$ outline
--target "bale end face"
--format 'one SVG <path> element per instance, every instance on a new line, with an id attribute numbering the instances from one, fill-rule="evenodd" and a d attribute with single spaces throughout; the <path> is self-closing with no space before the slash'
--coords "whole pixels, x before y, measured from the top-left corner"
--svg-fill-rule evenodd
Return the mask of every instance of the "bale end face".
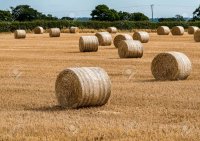
<path id="1" fill-rule="evenodd" d="M 198 30 L 194 33 L 194 39 L 196 42 L 200 42 L 200 29 Z"/>
<path id="2" fill-rule="evenodd" d="M 166 80 L 183 80 L 187 79 L 191 72 L 192 68 L 192 67 L 191 63 L 189 59 L 185 54 L 177 52 L 169 52 L 167 53 L 162 53 L 157 55 L 153 60 L 151 66 L 151 70 L 154 77 L 157 80 L 165 81 Z"/>
<path id="3" fill-rule="evenodd" d="M 105 105 L 108 101 L 110 97 L 111 93 L 111 83 L 110 79 L 108 75 L 103 69 L 99 68 L 94 68 L 90 67 L 88 68 L 84 67 L 82 68 L 70 68 L 63 71 L 58 75 L 55 86 L 56 96 L 59 104 L 64 108 L 77 108 L 93 106 L 100 106 Z"/>

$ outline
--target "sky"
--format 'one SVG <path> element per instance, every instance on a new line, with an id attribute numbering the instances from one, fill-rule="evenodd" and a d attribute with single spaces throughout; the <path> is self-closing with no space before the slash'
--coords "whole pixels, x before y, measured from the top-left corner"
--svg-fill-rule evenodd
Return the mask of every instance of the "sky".
<path id="1" fill-rule="evenodd" d="M 105 4 L 109 6 L 109 7 L 118 11 L 135 12 L 141 12 L 148 16 L 149 17 L 151 17 L 151 10 L 150 5 L 154 3 L 154 18 L 167 17 L 173 17 L 178 14 L 183 16 L 186 17 L 192 17 L 192 14 L 195 9 L 200 5 L 200 0 L 0 0 L 0 9 L 3 10 L 9 10 L 9 7 L 24 4 L 30 5 L 32 7 L 45 14 L 51 14 L 60 18 L 66 16 L 73 17 L 89 17 L 91 12 L 95 7 L 96 6 L 100 4 Z"/>

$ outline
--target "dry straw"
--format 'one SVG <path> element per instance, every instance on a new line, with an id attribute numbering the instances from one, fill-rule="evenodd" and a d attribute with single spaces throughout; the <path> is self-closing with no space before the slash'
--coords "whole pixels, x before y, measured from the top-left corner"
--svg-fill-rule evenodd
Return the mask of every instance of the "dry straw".
<path id="1" fill-rule="evenodd" d="M 108 101 L 110 97 L 111 93 L 111 83 L 110 79 L 108 75 L 102 68 L 90 67 L 84 67 L 82 68 L 69 68 L 65 70 L 64 70 L 58 75 L 55 86 L 56 96 L 60 105 L 64 108 L 76 108 L 92 106 L 100 106 L 105 105 Z"/>
<path id="2" fill-rule="evenodd" d="M 119 47 L 119 43 L 124 40 L 129 40 L 133 39 L 131 35 L 127 34 L 121 34 L 117 35 L 114 39 L 114 44 L 117 49 Z"/>
<path id="3" fill-rule="evenodd" d="M 141 58 L 143 55 L 143 46 L 141 42 L 140 41 L 130 40 L 123 40 L 125 41 L 121 41 L 118 48 L 118 53 L 121 59 L 122 58 Z"/>
<path id="4" fill-rule="evenodd" d="M 99 32 L 94 35 L 98 38 L 99 44 L 101 46 L 110 46 L 112 43 L 112 37 L 110 33 L 106 32 Z"/>
<path id="5" fill-rule="evenodd" d="M 168 53 L 163 53 L 159 54 L 153 59 L 151 67 L 152 73 L 155 78 L 155 79 L 160 80 L 182 80 L 187 79 L 187 78 L 190 74 L 192 69 L 192 65 L 190 60 L 189 59 L 185 54 L 177 52 L 166 52 Z"/>
<path id="6" fill-rule="evenodd" d="M 98 43 L 98 38 L 95 36 L 81 36 L 79 40 L 79 48 L 80 52 L 97 52 L 98 51 L 99 41 Z"/>
<path id="7" fill-rule="evenodd" d="M 136 40 L 138 40 L 142 43 L 147 43 L 148 42 L 150 37 L 149 38 L 149 33 L 145 32 L 135 32 L 133 35 L 133 39 Z"/>
<path id="8" fill-rule="evenodd" d="M 79 32 L 79 28 L 77 27 L 70 27 L 70 33 L 78 33 Z"/>
<path id="9" fill-rule="evenodd" d="M 26 31 L 24 30 L 16 30 L 14 33 L 15 40 L 16 39 L 22 39 L 26 38 Z"/>
<path id="10" fill-rule="evenodd" d="M 184 28 L 181 26 L 176 26 L 174 27 L 173 27 L 171 31 L 172 35 L 184 35 Z"/>
<path id="11" fill-rule="evenodd" d="M 118 32 L 118 31 L 116 27 L 108 27 L 107 30 L 109 33 L 114 33 L 114 34 Z"/>
<path id="12" fill-rule="evenodd" d="M 61 32 L 59 28 L 51 28 L 49 32 L 49 36 L 52 37 L 60 37 L 60 34 Z"/>
<path id="13" fill-rule="evenodd" d="M 200 42 L 200 29 L 198 30 L 194 33 L 194 39 L 196 42 Z"/>
<path id="14" fill-rule="evenodd" d="M 169 35 L 170 33 L 170 28 L 166 26 L 161 26 L 157 28 L 157 34 L 160 35 Z"/>
<path id="15" fill-rule="evenodd" d="M 38 27 L 35 28 L 34 31 L 35 34 L 43 34 L 44 32 L 44 31 L 43 27 L 38 26 Z"/>
<path id="16" fill-rule="evenodd" d="M 189 26 L 188 29 L 188 34 L 194 34 L 199 28 L 200 27 L 193 26 Z"/>

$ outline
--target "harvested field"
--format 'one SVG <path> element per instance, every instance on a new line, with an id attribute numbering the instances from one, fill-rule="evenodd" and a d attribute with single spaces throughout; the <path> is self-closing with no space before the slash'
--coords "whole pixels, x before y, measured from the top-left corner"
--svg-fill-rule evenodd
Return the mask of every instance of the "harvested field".
<path id="1" fill-rule="evenodd" d="M 193 36 L 186 33 L 182 36 L 159 36 L 155 33 L 150 33 L 151 42 L 144 44 L 144 54 L 142 58 L 138 59 L 120 59 L 118 55 L 118 51 L 113 45 L 108 47 L 99 47 L 98 52 L 79 53 L 79 40 L 80 36 L 93 35 L 84 33 L 78 34 L 72 34 L 62 33 L 60 38 L 50 38 L 47 33 L 39 35 L 30 34 L 28 33 L 26 39 L 20 40 L 15 40 L 13 34 L 0 34 L 0 101 L 0 140 L 31 140 L 35 141 L 40 140 L 88 140 L 109 140 L 156 141 L 154 140 L 164 141 L 185 140 L 183 141 L 199 140 L 200 134 L 200 49 L 200 44 L 194 41 Z M 58 106 L 55 94 L 55 82 L 58 74 L 64 69 L 70 67 L 101 67 L 106 70 L 110 77 L 112 82 L 112 91 L 109 103 L 101 107 L 77 109 L 78 110 L 66 110 L 62 109 Z M 156 81 L 151 73 L 151 62 L 158 53 L 174 51 L 182 52 L 188 56 L 191 61 L 193 66 L 193 70 L 189 78 L 183 81 L 168 81 L 166 82 Z M 114 40 L 115 35 L 112 35 Z"/>

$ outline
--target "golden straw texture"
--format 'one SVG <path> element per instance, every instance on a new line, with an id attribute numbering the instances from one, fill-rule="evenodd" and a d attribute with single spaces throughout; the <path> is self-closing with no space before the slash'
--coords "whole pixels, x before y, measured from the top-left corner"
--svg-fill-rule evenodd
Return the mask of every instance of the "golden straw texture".
<path id="1" fill-rule="evenodd" d="M 118 32 L 118 31 L 116 27 L 108 27 L 107 30 L 109 33 L 114 33 L 114 34 Z"/>
<path id="2" fill-rule="evenodd" d="M 22 39 L 26 38 L 26 31 L 24 30 L 16 30 L 14 33 L 15 40 L 16 39 Z"/>
<path id="3" fill-rule="evenodd" d="M 190 60 L 189 59 L 185 54 L 177 52 L 166 52 L 168 53 L 163 53 L 159 54 L 153 59 L 151 67 L 152 73 L 155 78 L 155 79 L 160 80 L 182 80 L 187 79 L 190 74 L 192 69 L 192 65 Z"/>
<path id="4" fill-rule="evenodd" d="M 79 48 L 80 52 L 97 52 L 98 51 L 99 41 L 98 43 L 98 38 L 95 36 L 81 36 L 79 40 Z"/>
<path id="5" fill-rule="evenodd" d="M 99 32 L 94 35 L 98 38 L 99 44 L 101 46 L 110 46 L 112 43 L 112 37 L 110 33 L 106 32 Z"/>
<path id="6" fill-rule="evenodd" d="M 173 27 L 171 31 L 172 35 L 184 35 L 184 28 L 181 26 L 176 26 L 174 27 Z"/>
<path id="7" fill-rule="evenodd" d="M 59 28 L 51 28 L 49 32 L 49 36 L 52 37 L 60 37 L 60 34 L 61 32 Z"/>
<path id="8" fill-rule="evenodd" d="M 55 86 L 56 96 L 60 105 L 64 108 L 76 108 L 92 106 L 100 106 L 105 105 L 108 101 L 110 97 L 111 93 L 111 83 L 110 79 L 108 75 L 102 68 L 88 67 L 84 67 L 82 68 L 69 68 L 65 70 L 64 70 L 58 75 Z"/>
<path id="9" fill-rule="evenodd" d="M 133 39 L 136 40 L 138 40 L 142 43 L 147 43 L 148 42 L 150 37 L 149 38 L 149 33 L 145 32 L 135 32 L 133 35 Z"/>
<path id="10" fill-rule="evenodd" d="M 35 34 L 43 34 L 44 32 L 44 31 L 43 27 L 38 26 L 38 27 L 35 28 L 34 31 Z"/>
<path id="11" fill-rule="evenodd" d="M 141 58 L 143 55 L 143 46 L 141 42 L 140 41 L 130 40 L 124 40 L 120 42 L 118 49 L 118 53 L 120 58 Z"/>
<path id="12" fill-rule="evenodd" d="M 200 29 L 198 30 L 194 33 L 194 39 L 196 42 L 200 42 Z"/>
<path id="13" fill-rule="evenodd" d="M 78 33 L 79 32 L 79 28 L 77 27 L 70 27 L 70 33 Z"/>
<path id="14" fill-rule="evenodd" d="M 166 26 L 161 26 L 157 28 L 157 34 L 160 35 L 169 35 L 170 33 L 170 28 Z"/>
<path id="15" fill-rule="evenodd" d="M 194 34 L 199 28 L 200 27 L 193 26 L 189 26 L 188 29 L 188 34 Z"/>
<path id="16" fill-rule="evenodd" d="M 129 40 L 133 39 L 131 35 L 127 34 L 120 34 L 115 37 L 113 43 L 114 41 L 114 45 L 117 49 L 119 47 L 119 43 L 123 40 Z"/>

